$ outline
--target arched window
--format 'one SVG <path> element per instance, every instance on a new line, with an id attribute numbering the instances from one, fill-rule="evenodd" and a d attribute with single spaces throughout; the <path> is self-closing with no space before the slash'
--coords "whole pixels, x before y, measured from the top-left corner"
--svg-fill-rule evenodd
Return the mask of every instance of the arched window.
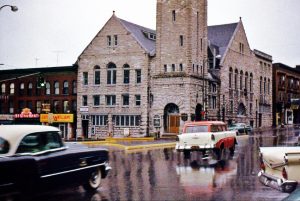
<path id="1" fill-rule="evenodd" d="M 54 83 L 54 93 L 55 95 L 59 95 L 59 83 L 60 82 L 56 81 Z"/>
<path id="2" fill-rule="evenodd" d="M 245 81 L 244 85 L 245 85 L 244 87 L 245 89 L 246 94 L 248 90 L 248 72 L 246 72 L 245 75 Z"/>
<path id="3" fill-rule="evenodd" d="M 32 95 L 33 85 L 31 82 L 29 83 L 28 84 L 27 94 L 31 96 Z"/>
<path id="4" fill-rule="evenodd" d="M 250 73 L 250 81 L 249 79 L 250 87 L 250 92 L 254 91 L 253 90 L 253 75 L 254 74 Z"/>
<path id="5" fill-rule="evenodd" d="M 246 109 L 243 103 L 240 103 L 238 107 L 238 110 L 237 115 L 241 115 L 245 116 L 246 114 Z"/>
<path id="6" fill-rule="evenodd" d="M 107 84 L 116 84 L 116 65 L 114 63 L 110 62 L 107 66 Z"/>
<path id="7" fill-rule="evenodd" d="M 267 91 L 269 95 L 270 93 L 270 79 L 268 79 L 268 84 Z M 299 86 L 299 81 L 297 81 L 297 85 Z"/>
<path id="8" fill-rule="evenodd" d="M 236 68 L 235 73 L 235 78 L 234 83 L 235 81 L 234 85 L 235 83 L 235 90 L 238 90 L 238 71 Z"/>
<path id="9" fill-rule="evenodd" d="M 100 85 L 100 66 L 96 65 L 95 67 L 94 65 L 94 85 Z"/>
<path id="10" fill-rule="evenodd" d="M 4 94 L 5 94 L 6 90 L 6 86 L 5 83 L 2 83 L 1 86 L 1 93 Z"/>
<path id="11" fill-rule="evenodd" d="M 263 81 L 261 76 L 260 78 L 260 94 L 262 94 L 262 86 L 263 82 L 262 84 Z"/>
<path id="12" fill-rule="evenodd" d="M 233 70 L 230 66 L 229 73 L 229 88 L 232 88 L 232 78 L 233 74 Z"/>
<path id="13" fill-rule="evenodd" d="M 264 78 L 264 93 L 265 95 L 267 91 L 266 90 L 266 78 Z"/>
<path id="14" fill-rule="evenodd" d="M 69 85 L 68 81 L 64 81 L 63 84 L 63 94 L 65 95 L 69 94 Z"/>
<path id="15" fill-rule="evenodd" d="M 240 71 L 240 89 L 242 92 L 243 88 L 243 71 Z"/>
<path id="16" fill-rule="evenodd" d="M 72 83 L 72 92 L 73 94 L 77 94 L 77 83 L 74 79 Z"/>
<path id="17" fill-rule="evenodd" d="M 130 80 L 130 69 L 129 71 L 130 66 L 128 64 L 124 64 L 123 66 L 124 70 L 124 74 L 123 83 L 125 84 L 129 84 Z"/>
<path id="18" fill-rule="evenodd" d="M 45 84 L 46 88 L 45 94 L 47 95 L 50 95 L 51 91 L 51 86 L 49 82 L 46 82 L 46 86 Z"/>
<path id="19" fill-rule="evenodd" d="M 20 82 L 19 89 L 19 95 L 24 95 L 25 84 L 22 82 L 21 84 Z"/>
<path id="20" fill-rule="evenodd" d="M 10 86 L 10 94 L 14 94 L 15 90 L 15 86 L 14 83 L 11 83 Z"/>

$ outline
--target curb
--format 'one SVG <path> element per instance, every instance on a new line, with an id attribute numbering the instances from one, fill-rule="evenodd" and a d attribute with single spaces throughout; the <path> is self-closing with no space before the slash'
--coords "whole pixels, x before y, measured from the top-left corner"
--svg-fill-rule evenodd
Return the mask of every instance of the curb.
<path id="1" fill-rule="evenodd" d="M 77 142 L 81 144 L 92 145 L 101 145 L 112 146 L 126 150 L 146 149 L 153 148 L 160 148 L 164 147 L 166 148 L 171 147 L 175 147 L 176 143 L 177 142 L 165 143 L 148 144 L 138 145 L 132 145 L 128 146 L 116 143 L 114 140 L 110 140 L 112 141 L 97 141 L 81 142 Z"/>

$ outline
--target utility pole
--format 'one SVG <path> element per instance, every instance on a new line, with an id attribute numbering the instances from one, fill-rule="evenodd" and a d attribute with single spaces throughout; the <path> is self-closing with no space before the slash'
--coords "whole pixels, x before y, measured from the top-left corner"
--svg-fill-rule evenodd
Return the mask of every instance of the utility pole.
<path id="1" fill-rule="evenodd" d="M 58 67 L 59 63 L 59 55 L 64 51 L 58 50 L 52 52 L 56 53 L 56 64 Z"/>
<path id="2" fill-rule="evenodd" d="M 38 62 L 39 58 L 35 58 L 35 67 L 37 67 Z"/>

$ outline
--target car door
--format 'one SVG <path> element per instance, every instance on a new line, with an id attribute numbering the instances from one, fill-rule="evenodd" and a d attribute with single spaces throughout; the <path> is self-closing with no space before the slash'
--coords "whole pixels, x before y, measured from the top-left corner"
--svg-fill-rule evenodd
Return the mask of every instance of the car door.
<path id="1" fill-rule="evenodd" d="M 61 172 L 69 170 L 74 167 L 74 162 L 69 158 L 65 157 L 65 152 L 66 148 L 64 145 L 58 132 L 50 131 L 48 132 L 42 132 L 32 133 L 24 137 L 21 141 L 16 153 L 20 155 L 27 155 L 28 157 L 32 157 L 35 162 L 36 166 L 36 174 L 38 179 L 36 183 L 40 187 L 46 184 L 50 186 L 53 184 L 54 185 L 58 182 L 53 179 L 52 178 L 56 178 L 56 175 Z M 51 179 L 44 179 L 46 178 L 51 178 Z"/>

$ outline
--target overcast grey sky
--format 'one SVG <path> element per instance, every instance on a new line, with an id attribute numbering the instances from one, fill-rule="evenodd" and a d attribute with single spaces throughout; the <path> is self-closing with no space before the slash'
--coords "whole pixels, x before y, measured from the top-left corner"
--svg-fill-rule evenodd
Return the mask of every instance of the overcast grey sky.
<path id="1" fill-rule="evenodd" d="M 155 29 L 156 17 L 156 0 L 0 0 L 0 6 L 7 4 L 15 5 L 19 8 L 18 12 L 13 12 L 8 8 L 3 8 L 0 12 L 0 64 L 0 68 L 15 68 L 71 65 L 76 62 L 77 58 L 84 49 L 111 16 L 114 9 L 119 18 L 150 28 Z M 273 56 L 274 62 L 280 62 L 294 67 L 295 65 L 300 64 L 300 42 L 299 38 L 300 34 L 300 0 L 208 0 L 208 25 L 223 24 L 237 22 L 241 16 L 243 22 L 251 49 L 257 49 Z"/>

